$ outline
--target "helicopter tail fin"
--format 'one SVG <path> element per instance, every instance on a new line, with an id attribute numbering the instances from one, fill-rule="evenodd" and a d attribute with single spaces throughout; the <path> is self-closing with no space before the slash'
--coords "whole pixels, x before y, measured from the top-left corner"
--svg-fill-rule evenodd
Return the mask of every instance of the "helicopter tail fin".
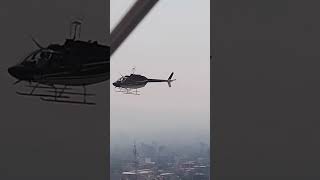
<path id="1" fill-rule="evenodd" d="M 168 86 L 171 87 L 171 82 L 176 80 L 174 79 L 172 79 L 172 78 L 174 74 L 174 72 L 172 72 L 169 77 L 167 81 L 168 82 Z"/>
<path id="2" fill-rule="evenodd" d="M 174 72 L 172 72 L 169 77 L 168 80 L 169 81 L 172 79 Z"/>

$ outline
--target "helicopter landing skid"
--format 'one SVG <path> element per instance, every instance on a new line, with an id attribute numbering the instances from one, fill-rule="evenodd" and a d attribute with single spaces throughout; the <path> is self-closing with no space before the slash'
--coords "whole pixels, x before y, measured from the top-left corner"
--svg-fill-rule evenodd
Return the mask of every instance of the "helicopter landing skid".
<path id="1" fill-rule="evenodd" d="M 140 94 L 129 92 L 127 93 L 122 93 L 125 94 L 136 95 L 140 95 Z"/>
<path id="2" fill-rule="evenodd" d="M 39 89 L 50 89 L 65 90 L 72 90 L 72 88 L 64 87 L 56 87 L 54 88 L 50 86 L 39 86 L 28 85 L 24 86 L 27 87 Z"/>
<path id="3" fill-rule="evenodd" d="M 31 96 L 38 97 L 51 97 L 56 98 L 54 97 L 65 98 L 71 98 L 68 96 L 58 96 L 46 94 L 34 94 L 19 92 L 15 92 L 19 95 L 25 96 L 29 96 L 33 97 Z"/>
<path id="4" fill-rule="evenodd" d="M 130 89 L 126 89 L 126 90 L 121 89 L 114 92 L 119 92 L 125 94 L 136 95 L 140 95 L 139 92 L 140 91 L 134 90 L 134 91 Z"/>
<path id="5" fill-rule="evenodd" d="M 63 92 L 62 94 L 76 95 L 90 96 L 95 96 L 95 94 L 85 93 L 87 94 L 75 92 Z M 50 91 L 46 91 L 49 92 L 53 93 L 56 91 L 48 90 Z"/>
<path id="6" fill-rule="evenodd" d="M 65 91 L 66 90 L 73 90 L 73 88 L 70 88 L 66 86 L 62 87 L 57 87 L 53 85 L 51 86 L 41 86 L 39 84 L 33 85 L 25 86 L 33 89 L 29 93 L 21 92 L 16 92 L 18 95 L 36 97 L 40 97 L 41 100 L 51 102 L 67 103 L 72 104 L 78 104 L 95 105 L 95 103 L 91 102 L 87 102 L 87 96 L 95 96 L 95 94 L 91 94 L 86 92 L 86 88 L 87 87 L 83 86 L 83 92 L 79 92 Z M 84 100 L 71 100 L 71 97 L 75 97 L 77 96 L 82 96 Z M 44 93 L 34 93 L 36 89 L 43 89 L 42 92 Z"/>
<path id="7" fill-rule="evenodd" d="M 95 96 L 95 94 L 85 93 L 87 92 L 82 93 L 74 92 L 60 92 L 62 93 L 58 96 L 49 98 L 47 97 L 40 97 L 41 100 L 49 102 L 65 103 L 74 104 L 79 104 L 92 105 L 96 105 L 96 103 L 92 102 L 87 102 L 86 97 L 89 96 Z M 83 101 L 69 100 L 64 100 L 65 98 L 61 96 L 62 94 L 73 95 L 79 95 L 83 96 Z M 55 91 L 50 90 L 46 92 L 56 93 L 55 92 Z"/>
<path id="8" fill-rule="evenodd" d="M 39 98 L 44 101 L 51 102 L 63 103 L 76 104 L 80 104 L 91 105 L 95 105 L 97 104 L 92 102 L 78 101 L 70 101 L 66 100 L 52 99 L 47 98 L 43 97 Z"/>

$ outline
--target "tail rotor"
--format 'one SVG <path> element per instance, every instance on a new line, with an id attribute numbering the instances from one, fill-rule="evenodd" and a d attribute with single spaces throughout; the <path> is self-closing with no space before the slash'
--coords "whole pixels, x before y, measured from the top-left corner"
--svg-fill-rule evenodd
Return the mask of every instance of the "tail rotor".
<path id="1" fill-rule="evenodd" d="M 171 87 L 171 82 L 175 81 L 177 79 L 172 79 L 172 78 L 174 74 L 174 72 L 172 72 L 169 77 L 167 81 L 168 82 L 168 86 Z"/>

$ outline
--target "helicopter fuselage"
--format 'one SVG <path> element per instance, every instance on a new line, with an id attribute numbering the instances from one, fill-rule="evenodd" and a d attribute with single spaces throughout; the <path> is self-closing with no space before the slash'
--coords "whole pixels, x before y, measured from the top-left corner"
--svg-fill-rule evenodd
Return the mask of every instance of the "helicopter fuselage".
<path id="1" fill-rule="evenodd" d="M 83 86 L 102 82 L 109 79 L 110 65 L 109 66 L 110 58 L 109 53 L 111 47 L 100 45 L 96 42 L 89 42 L 67 39 L 63 45 L 54 44 L 50 45 L 46 48 L 39 49 L 31 53 L 20 63 L 12 67 L 8 70 L 11 75 L 21 81 L 26 81 L 49 85 Z"/>
<path id="2" fill-rule="evenodd" d="M 136 89 L 144 87 L 147 83 L 152 82 L 167 82 L 171 87 L 170 83 L 175 80 L 173 78 L 172 80 L 173 73 L 171 73 L 168 79 L 164 80 L 165 79 L 148 79 L 147 77 L 140 75 L 136 74 L 132 74 L 128 76 L 123 76 L 119 79 L 113 83 L 114 86 L 118 88 L 132 89 Z"/>

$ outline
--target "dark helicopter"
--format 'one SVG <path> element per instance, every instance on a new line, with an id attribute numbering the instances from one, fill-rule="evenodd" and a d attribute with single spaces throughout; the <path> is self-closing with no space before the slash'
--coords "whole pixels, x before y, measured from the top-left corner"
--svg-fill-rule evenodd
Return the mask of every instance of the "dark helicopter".
<path id="1" fill-rule="evenodd" d="M 33 82 L 52 86 L 57 85 L 84 86 L 104 81 L 109 79 L 109 73 L 110 47 L 98 44 L 97 41 L 92 42 L 90 41 L 87 42 L 78 40 L 77 37 L 80 37 L 81 21 L 74 21 L 72 24 L 74 30 L 73 34 L 73 38 L 67 39 L 63 45 L 56 44 L 52 44 L 47 47 L 41 46 L 37 41 L 33 40 L 39 49 L 36 50 L 24 58 L 22 62 L 8 69 L 8 72 L 14 77 L 18 79 L 17 83 L 22 81 Z"/>
<path id="2" fill-rule="evenodd" d="M 15 85 L 23 81 L 29 82 L 29 86 L 26 86 L 32 88 L 31 92 L 27 93 L 16 92 L 20 95 L 33 96 L 39 96 L 42 100 L 49 101 L 72 103 L 89 104 L 95 104 L 86 102 L 86 97 L 93 94 L 86 94 L 86 86 L 109 80 L 110 76 L 110 58 L 122 43 L 155 5 L 159 0 L 137 0 L 137 1 L 122 19 L 111 33 L 111 41 L 109 45 L 102 45 L 95 41 L 80 41 L 81 21 L 75 21 L 71 23 L 70 36 L 62 45 L 56 44 L 51 44 L 46 47 L 43 46 L 34 39 L 32 39 L 38 48 L 38 49 L 32 52 L 19 63 L 17 65 L 13 66 L 8 69 L 9 74 L 17 79 Z M 68 90 L 67 86 L 83 86 L 83 93 L 71 92 L 67 92 L 64 90 Z M 68 96 L 65 95 L 83 95 L 83 101 L 69 101 L 65 100 Z M 37 89 L 52 89 L 48 91 L 55 94 L 36 94 L 33 92 Z"/>
<path id="3" fill-rule="evenodd" d="M 168 79 L 150 79 L 142 75 L 136 74 L 134 73 L 134 69 L 132 74 L 123 76 L 113 83 L 113 85 L 121 90 L 117 92 L 121 92 L 126 94 L 130 94 L 139 95 L 137 89 L 145 87 L 147 83 L 154 82 L 167 82 L 169 87 L 171 87 L 171 82 L 175 81 L 177 79 L 172 79 L 174 73 L 172 72 L 169 77 Z M 135 93 L 131 92 L 131 90 L 135 90 Z"/>

